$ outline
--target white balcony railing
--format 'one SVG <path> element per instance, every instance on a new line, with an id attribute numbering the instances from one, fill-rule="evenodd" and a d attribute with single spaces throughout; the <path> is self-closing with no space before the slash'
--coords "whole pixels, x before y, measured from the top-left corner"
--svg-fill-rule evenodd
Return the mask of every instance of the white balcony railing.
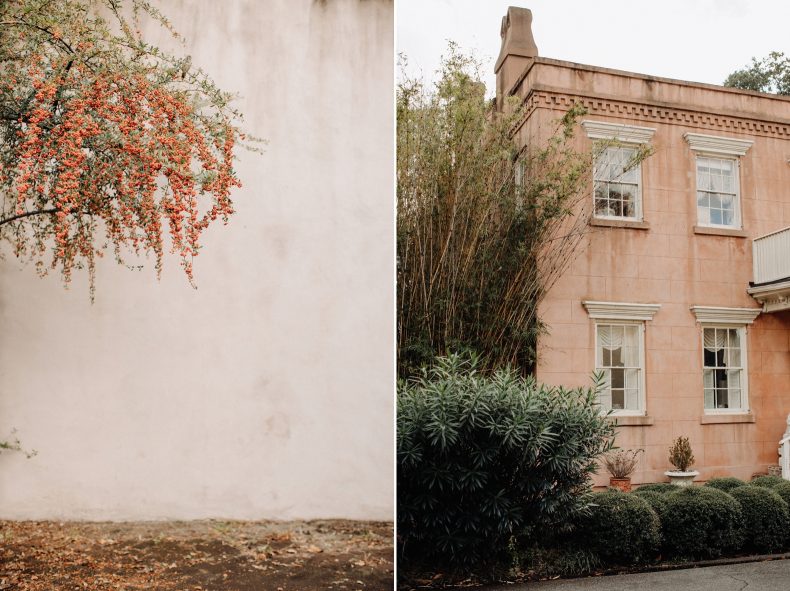
<path id="1" fill-rule="evenodd" d="M 790 279 L 790 227 L 753 239 L 753 283 L 758 285 L 783 279 Z"/>

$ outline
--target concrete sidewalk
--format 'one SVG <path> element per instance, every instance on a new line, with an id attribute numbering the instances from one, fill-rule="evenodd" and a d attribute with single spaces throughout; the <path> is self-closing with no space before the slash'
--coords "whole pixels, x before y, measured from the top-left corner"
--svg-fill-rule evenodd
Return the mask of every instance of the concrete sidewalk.
<path id="1" fill-rule="evenodd" d="M 637 589 L 641 591 L 747 591 L 790 591 L 790 560 L 775 560 L 679 570 L 549 581 L 487 588 L 486 591 L 632 591 Z"/>

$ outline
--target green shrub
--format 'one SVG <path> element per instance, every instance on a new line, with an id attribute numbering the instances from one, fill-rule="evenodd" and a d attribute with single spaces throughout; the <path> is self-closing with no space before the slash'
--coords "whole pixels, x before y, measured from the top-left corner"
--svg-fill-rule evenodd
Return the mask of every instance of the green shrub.
<path id="1" fill-rule="evenodd" d="M 766 475 L 764 476 L 760 476 L 753 479 L 749 482 L 750 485 L 767 488 L 771 489 L 786 481 L 782 478 L 777 476 L 770 476 Z"/>
<path id="2" fill-rule="evenodd" d="M 453 356 L 441 359 L 421 377 L 398 384 L 397 441 L 398 529 L 399 562 L 409 569 L 426 563 L 433 569 L 446 568 L 458 571 L 474 568 L 479 574 L 489 567 L 508 564 L 511 536 L 520 535 L 527 546 L 541 530 L 557 530 L 586 505 L 590 487 L 590 475 L 596 468 L 596 459 L 611 448 L 612 424 L 601 414 L 594 389 L 571 390 L 543 386 L 512 371 L 503 369 L 487 377 L 476 372 L 476 361 Z"/>
<path id="3" fill-rule="evenodd" d="M 664 549 L 670 556 L 692 558 L 713 558 L 738 549 L 741 542 L 741 509 L 739 503 L 727 493 L 712 487 L 691 486 L 683 488 L 666 497 L 667 504 L 662 517 L 662 529 Z"/>
<path id="4" fill-rule="evenodd" d="M 561 577 L 577 577 L 589 575 L 602 566 L 600 558 L 593 552 L 585 548 L 571 548 L 567 547 L 551 548 L 536 545 L 525 552 L 520 561 L 522 569 L 526 572 L 532 571 L 541 579 Z"/>
<path id="5" fill-rule="evenodd" d="M 651 483 L 645 484 L 639 486 L 636 490 L 643 492 L 651 491 L 656 492 L 663 494 L 676 492 L 680 487 L 673 485 L 669 483 Z"/>
<path id="6" fill-rule="evenodd" d="M 733 489 L 746 484 L 744 481 L 734 477 L 723 477 L 719 478 L 714 478 L 708 481 L 704 486 L 715 488 L 727 492 Z"/>
<path id="7" fill-rule="evenodd" d="M 639 563 L 651 559 L 657 552 L 660 541 L 660 523 L 657 515 L 648 502 L 640 496 L 624 493 L 614 490 L 593 494 L 589 512 L 580 518 L 574 536 L 578 545 L 592 551 L 604 561 L 613 564 Z"/>
<path id="8" fill-rule="evenodd" d="M 757 486 L 747 485 L 730 490 L 730 494 L 740 503 L 743 516 L 743 531 L 745 547 L 761 552 L 775 552 L 785 547 L 790 525 L 790 516 L 787 503 L 774 491 L 764 486 Z"/>
<path id="9" fill-rule="evenodd" d="M 638 489 L 633 494 L 638 496 L 646 501 L 661 519 L 667 506 L 667 495 L 653 490 L 648 490 Z"/>
<path id="10" fill-rule="evenodd" d="M 772 487 L 771 491 L 772 490 L 778 494 L 788 505 L 790 508 L 790 481 L 786 480 Z"/>

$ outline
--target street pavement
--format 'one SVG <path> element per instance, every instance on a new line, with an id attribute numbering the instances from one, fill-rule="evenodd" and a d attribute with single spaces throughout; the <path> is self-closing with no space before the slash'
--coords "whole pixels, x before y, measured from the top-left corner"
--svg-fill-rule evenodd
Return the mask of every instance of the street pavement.
<path id="1" fill-rule="evenodd" d="M 773 561 L 735 564 L 659 572 L 559 580 L 486 588 L 487 591 L 679 591 L 790 591 L 790 560 L 775 560 Z"/>

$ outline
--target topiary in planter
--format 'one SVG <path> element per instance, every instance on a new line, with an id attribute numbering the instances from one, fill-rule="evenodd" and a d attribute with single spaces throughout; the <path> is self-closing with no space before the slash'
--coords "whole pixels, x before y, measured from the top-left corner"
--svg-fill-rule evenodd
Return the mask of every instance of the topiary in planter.
<path id="1" fill-rule="evenodd" d="M 786 482 L 783 478 L 776 476 L 769 476 L 760 476 L 753 479 L 748 484 L 755 486 L 768 488 L 770 489 L 781 483 Z"/>
<path id="2" fill-rule="evenodd" d="M 744 481 L 734 477 L 722 477 L 720 478 L 715 478 L 708 481 L 705 485 L 706 486 L 718 489 L 727 492 L 733 489 L 746 484 Z"/>
<path id="3" fill-rule="evenodd" d="M 660 541 L 660 524 L 658 516 L 647 501 L 638 495 L 621 492 L 613 489 L 605 492 L 593 493 L 591 501 L 591 506 L 588 514 L 580 519 L 574 535 L 577 544 L 592 551 L 604 561 L 613 564 L 626 564 L 642 562 L 653 558 L 658 549 Z"/>
<path id="4" fill-rule="evenodd" d="M 645 492 L 650 491 L 657 492 L 663 494 L 678 492 L 677 491 L 679 487 L 673 485 L 669 483 L 650 483 L 638 486 L 637 492 Z"/>
<path id="5" fill-rule="evenodd" d="M 712 487 L 694 486 L 680 489 L 675 493 L 666 496 L 666 507 L 661 518 L 664 549 L 670 556 L 688 558 L 715 558 L 725 553 L 737 550 L 740 546 L 742 538 L 741 508 L 738 502 L 727 493 Z"/>
<path id="6" fill-rule="evenodd" d="M 775 552 L 783 549 L 786 545 L 790 523 L 790 514 L 788 510 L 788 504 L 774 491 L 766 487 L 747 485 L 730 490 L 729 494 L 739 502 L 742 510 L 744 543 L 744 547 L 760 552 Z"/>

